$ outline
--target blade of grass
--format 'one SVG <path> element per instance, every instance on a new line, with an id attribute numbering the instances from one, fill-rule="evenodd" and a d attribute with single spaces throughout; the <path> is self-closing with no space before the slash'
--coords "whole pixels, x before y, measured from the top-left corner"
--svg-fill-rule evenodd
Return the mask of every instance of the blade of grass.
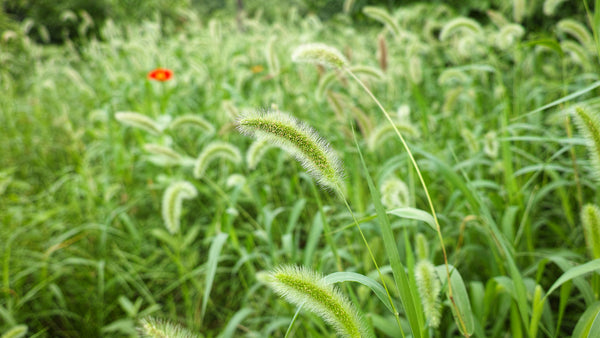
<path id="1" fill-rule="evenodd" d="M 219 233 L 213 240 L 209 250 L 208 258 L 207 263 L 207 271 L 205 279 L 205 286 L 202 303 L 201 321 L 204 317 L 209 297 L 212 287 L 221 251 L 228 237 L 228 235 L 224 233 Z"/>
<path id="2" fill-rule="evenodd" d="M 357 282 L 371 289 L 375 294 L 389 310 L 393 313 L 395 311 L 389 303 L 387 294 L 383 286 L 376 281 L 364 275 L 352 272 L 343 272 L 338 272 L 330 274 L 324 277 L 325 281 L 328 283 L 335 283 L 351 281 L 353 282 Z"/>
<path id="3" fill-rule="evenodd" d="M 578 277 L 597 270 L 600 270 L 600 259 L 596 259 L 581 265 L 572 268 L 567 271 L 560 276 L 549 289 L 544 298 L 548 297 L 551 293 L 564 283 Z"/>
<path id="4" fill-rule="evenodd" d="M 425 323 L 419 297 L 414 290 L 410 289 L 410 282 L 403 265 L 400 260 L 400 257 L 394 235 L 388 218 L 380 198 L 378 190 L 376 189 L 368 171 L 364 158 L 355 137 L 355 145 L 358 152 L 374 205 L 376 209 L 386 253 L 391 265 L 394 278 L 398 289 L 400 293 L 400 297 L 414 337 L 425 337 L 423 330 Z"/>

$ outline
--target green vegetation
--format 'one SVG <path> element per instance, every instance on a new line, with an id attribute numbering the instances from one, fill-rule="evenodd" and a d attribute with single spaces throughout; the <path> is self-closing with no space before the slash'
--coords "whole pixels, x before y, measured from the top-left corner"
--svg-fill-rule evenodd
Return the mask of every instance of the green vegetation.
<path id="1" fill-rule="evenodd" d="M 600 158 L 599 43 L 600 3 L 577 3 L 578 13 L 564 1 L 470 1 L 455 9 L 437 2 L 415 2 L 403 7 L 367 6 L 348 0 L 335 12 L 331 1 L 299 2 L 263 10 L 251 0 L 242 7 L 210 1 L 202 11 L 196 2 L 178 1 L 171 8 L 164 3 L 103 0 L 100 12 L 85 8 L 69 13 L 67 3 L 89 6 L 88 1 L 68 1 L 58 7 L 47 1 L 20 0 L 4 5 L 0 25 L 0 337 L 160 336 L 187 337 L 328 337 L 332 336 L 421 337 L 592 337 L 600 333 L 600 269 L 599 192 Z M 42 22 L 43 13 L 57 12 L 57 28 Z M 149 78 L 150 71 L 160 68 L 165 72 Z M 126 21 L 128 6 L 136 9 Z"/>

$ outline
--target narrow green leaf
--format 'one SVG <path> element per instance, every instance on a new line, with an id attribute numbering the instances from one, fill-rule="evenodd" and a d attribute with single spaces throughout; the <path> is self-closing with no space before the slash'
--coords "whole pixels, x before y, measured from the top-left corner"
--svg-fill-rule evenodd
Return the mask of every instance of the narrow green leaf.
<path id="1" fill-rule="evenodd" d="M 242 321 L 245 318 L 252 313 L 252 309 L 247 308 L 243 308 L 238 311 L 230 320 L 225 328 L 217 338 L 229 338 L 234 337 L 235 332 L 238 326 Z"/>
<path id="2" fill-rule="evenodd" d="M 355 138 L 356 148 L 358 152 L 365 176 L 377 214 L 387 256 L 390 262 L 394 278 L 400 294 L 400 298 L 410 325 L 413 336 L 417 338 L 422 337 L 424 333 L 422 329 L 425 327 L 425 321 L 419 297 L 417 291 L 410 287 L 410 280 L 401 261 L 393 232 L 380 197 L 378 189 L 376 189 L 365 162 L 364 158 Z"/>
<path id="3" fill-rule="evenodd" d="M 586 311 L 582 314 L 575 327 L 573 333 L 572 338 L 591 338 L 596 336 L 591 335 L 591 329 L 593 325 L 596 329 L 598 326 L 597 322 L 599 322 L 598 318 L 600 317 L 600 302 L 596 302 L 588 307 Z M 600 332 L 599 330 L 595 332 Z"/>
<path id="4" fill-rule="evenodd" d="M 453 293 L 453 298 L 455 302 L 461 318 L 463 319 L 468 335 L 472 335 L 475 327 L 475 319 L 472 311 L 468 294 L 462 277 L 456 268 L 449 264 L 451 282 Z M 447 274 L 445 265 L 436 266 L 436 271 L 442 283 L 447 283 Z M 462 325 L 457 325 L 460 330 Z M 454 307 L 451 307 L 454 315 L 454 311 Z M 465 332 L 460 331 L 465 335 Z M 448 290 L 446 290 L 446 291 L 448 295 Z"/>
<path id="5" fill-rule="evenodd" d="M 309 232 L 307 242 L 304 251 L 303 266 L 312 266 L 313 260 L 315 257 L 315 252 L 321 235 L 323 231 L 323 223 L 320 210 L 315 216 L 311 227 Z"/>
<path id="6" fill-rule="evenodd" d="M 214 238 L 210 247 L 209 252 L 207 264 L 207 272 L 205 282 L 205 288 L 202 303 L 202 319 L 205 313 L 208 302 L 209 297 L 216 272 L 217 267 L 220 256 L 220 253 L 228 235 L 224 233 L 220 233 Z"/>
<path id="7" fill-rule="evenodd" d="M 595 270 L 600 270 L 600 259 L 596 259 L 587 263 L 571 268 L 558 278 L 548 291 L 545 297 L 547 297 L 557 288 L 564 283 L 568 281 L 591 272 Z"/>
<path id="8" fill-rule="evenodd" d="M 436 229 L 435 222 L 433 216 L 429 213 L 423 210 L 415 208 L 409 207 L 402 207 L 404 208 L 399 208 L 387 211 L 387 214 L 395 215 L 403 218 L 407 218 L 422 221 L 426 223 L 435 231 Z"/>
<path id="9" fill-rule="evenodd" d="M 600 87 L 600 81 L 596 81 L 591 85 L 576 92 L 554 101 L 536 109 L 525 114 L 513 118 L 513 122 L 515 120 L 524 118 L 528 116 L 547 109 L 556 106 L 560 104 L 571 100 L 577 97 L 587 93 L 599 87 Z"/>
<path id="10" fill-rule="evenodd" d="M 389 300 L 386 292 L 382 285 L 373 279 L 358 273 L 350 272 L 336 272 L 323 277 L 327 283 L 335 283 L 351 281 L 353 282 L 357 282 L 371 289 L 375 294 L 392 313 L 394 312 L 393 309 L 389 303 Z"/>

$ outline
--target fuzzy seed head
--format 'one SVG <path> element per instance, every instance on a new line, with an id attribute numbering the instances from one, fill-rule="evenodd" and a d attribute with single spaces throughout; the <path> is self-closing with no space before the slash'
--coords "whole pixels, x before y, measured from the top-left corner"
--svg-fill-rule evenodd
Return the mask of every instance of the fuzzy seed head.
<path id="1" fill-rule="evenodd" d="M 196 334 L 194 334 L 179 325 L 170 322 L 165 320 L 157 319 L 153 317 L 148 317 L 141 320 L 138 327 L 138 330 L 143 337 L 156 338 L 193 338 L 200 337 Z"/>
<path id="2" fill-rule="evenodd" d="M 327 67 L 338 68 L 343 68 L 347 66 L 348 62 L 341 52 L 332 47 L 322 43 L 309 43 L 297 47 L 292 54 L 292 61 L 298 63 L 313 63 L 320 64 Z"/>
<path id="3" fill-rule="evenodd" d="M 547 16 L 552 16 L 555 14 L 556 10 L 562 3 L 566 1 L 567 0 L 545 0 L 543 6 L 543 13 Z"/>
<path id="4" fill-rule="evenodd" d="M 425 315 L 428 320 L 429 324 L 432 328 L 436 328 L 440 325 L 441 309 L 439 298 L 439 294 L 441 290 L 440 282 L 436 275 L 435 268 L 431 262 L 427 260 L 420 260 L 415 267 L 415 277 L 419 294 Z"/>
<path id="5" fill-rule="evenodd" d="M 498 138 L 496 132 L 493 131 L 487 132 L 484 137 L 484 153 L 491 158 L 494 159 L 498 157 L 499 145 L 499 143 Z"/>
<path id="6" fill-rule="evenodd" d="M 246 153 L 246 161 L 249 169 L 255 169 L 258 164 L 268 150 L 274 147 L 269 141 L 269 140 L 265 138 L 263 139 L 258 139 L 253 142 L 248 149 Z"/>
<path id="7" fill-rule="evenodd" d="M 1 337 L 2 338 L 20 338 L 25 337 L 28 331 L 28 326 L 24 325 L 16 325 L 4 333 Z"/>
<path id="8" fill-rule="evenodd" d="M 268 284 L 276 293 L 284 298 L 291 303 L 297 305 L 303 305 L 304 308 L 318 315 L 334 327 L 339 335 L 343 337 L 366 337 L 368 334 L 363 321 L 354 307 L 346 297 L 334 286 L 326 283 L 321 275 L 316 272 L 303 267 L 293 266 L 282 266 L 269 273 L 264 278 Z"/>
<path id="9" fill-rule="evenodd" d="M 147 143 L 149 144 L 144 144 L 143 148 L 148 152 L 154 155 L 160 156 L 174 162 L 178 162 L 182 159 L 181 155 L 171 148 L 163 145 L 155 144 Z"/>
<path id="10" fill-rule="evenodd" d="M 442 41 L 447 41 L 452 36 L 456 33 L 460 31 L 469 34 L 478 35 L 482 33 L 482 29 L 478 22 L 472 19 L 464 17 L 459 17 L 449 21 L 449 22 L 444 25 L 440 33 L 439 39 Z"/>
<path id="11" fill-rule="evenodd" d="M 204 147 L 204 148 L 196 160 L 193 171 L 194 178 L 199 178 L 203 177 L 208 166 L 212 161 L 218 158 L 224 158 L 236 164 L 240 163 L 242 158 L 239 149 L 231 144 L 226 142 L 215 141 Z"/>
<path id="12" fill-rule="evenodd" d="M 162 205 L 162 214 L 165 226 L 170 233 L 174 234 L 178 232 L 180 227 L 180 220 L 182 205 L 182 201 L 185 199 L 190 199 L 197 196 L 197 190 L 192 184 L 186 181 L 179 181 L 171 184 L 166 190 L 163 196 Z"/>
<path id="13" fill-rule="evenodd" d="M 115 114 L 115 118 L 120 122 L 126 125 L 138 128 L 149 132 L 156 135 L 161 134 L 163 127 L 150 118 L 146 116 L 139 113 L 133 112 L 119 112 Z"/>
<path id="14" fill-rule="evenodd" d="M 575 121 L 579 130 L 583 135 L 587 143 L 588 150 L 595 170 L 596 180 L 600 181 L 600 120 L 596 114 L 592 114 L 579 107 L 575 109 Z"/>
<path id="15" fill-rule="evenodd" d="M 581 215 L 581 219 L 584 231 L 584 236 L 586 244 L 589 254 L 592 259 L 600 258 L 600 209 L 595 205 L 591 204 L 587 204 L 582 208 Z"/>
<path id="16" fill-rule="evenodd" d="M 381 202 L 389 209 L 404 207 L 409 207 L 409 190 L 407 185 L 401 179 L 394 177 L 390 177 L 385 180 L 382 184 L 380 188 L 381 198 Z"/>
<path id="17" fill-rule="evenodd" d="M 176 118 L 169 124 L 169 129 L 176 129 L 182 126 L 190 126 L 198 128 L 205 131 L 208 134 L 214 134 L 215 130 L 214 126 L 209 122 L 200 116 L 196 115 L 189 114 L 187 115 L 183 115 Z"/>
<path id="18" fill-rule="evenodd" d="M 327 142 L 319 136 L 312 128 L 289 115 L 278 111 L 269 111 L 265 112 L 251 112 L 241 116 L 237 121 L 238 130 L 242 133 L 254 137 L 260 140 L 266 140 L 270 143 L 278 146 L 294 156 L 311 175 L 323 186 L 335 190 L 341 189 L 343 175 L 340 162 L 334 154 Z"/>
<path id="19" fill-rule="evenodd" d="M 416 255 L 419 261 L 429 259 L 429 244 L 426 237 L 421 233 L 417 233 L 415 239 L 415 245 Z"/>

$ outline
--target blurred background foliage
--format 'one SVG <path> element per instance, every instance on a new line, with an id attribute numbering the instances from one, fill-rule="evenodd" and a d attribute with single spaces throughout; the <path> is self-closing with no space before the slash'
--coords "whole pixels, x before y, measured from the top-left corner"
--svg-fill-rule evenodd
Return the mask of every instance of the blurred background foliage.
<path id="1" fill-rule="evenodd" d="M 138 23 L 144 20 L 159 18 L 163 24 L 161 28 L 177 30 L 191 13 L 199 16 L 203 22 L 215 17 L 236 15 L 240 18 L 258 16 L 266 22 L 273 22 L 280 18 L 292 8 L 296 9 L 300 15 L 314 14 L 322 20 L 350 19 L 354 25 L 376 26 L 378 22 L 366 18 L 362 10 L 365 6 L 375 6 L 384 7 L 391 11 L 400 7 L 419 3 L 419 1 L 367 0 L 318 0 L 314 1 L 296 0 L 278 2 L 276 6 L 267 6 L 260 0 L 93 0 L 1 0 L 0 17 L 0 45 L 3 57 L 0 57 L 0 67 L 7 68 L 14 77 L 26 73 L 31 59 L 27 48 L 23 48 L 24 40 L 18 37 L 25 35 L 38 44 L 60 44 L 71 43 L 77 48 L 92 37 L 99 38 L 99 32 L 108 20 L 121 24 Z M 552 15 L 544 15 L 542 9 L 544 1 L 527 1 L 523 16 L 514 20 L 521 23 L 526 31 L 543 37 L 551 30 L 555 22 L 563 18 L 580 16 L 582 20 L 585 10 L 583 1 L 564 2 L 558 11 Z M 472 17 L 483 24 L 489 22 L 489 12 L 493 11 L 512 18 L 517 1 L 495 0 L 456 0 L 444 1 L 438 0 L 430 3 L 444 3 L 455 11 L 457 15 Z"/>
<path id="2" fill-rule="evenodd" d="M 409 6 L 420 2 L 413 0 L 400 1 L 388 0 L 315 0 L 294 0 L 277 3 L 277 6 L 266 6 L 263 0 L 97 0 L 93 1 L 83 0 L 2 0 L 2 11 L 0 15 L 0 31 L 14 30 L 17 23 L 27 23 L 26 33 L 40 43 L 62 43 L 70 39 L 78 40 L 83 36 L 88 37 L 97 33 L 108 19 L 118 22 L 136 22 L 158 16 L 164 21 L 176 24 L 185 21 L 186 12 L 193 11 L 206 20 L 216 16 L 229 15 L 234 12 L 254 17 L 258 14 L 267 21 L 273 21 L 291 8 L 296 8 L 302 16 L 309 13 L 315 14 L 322 20 L 334 19 L 338 14 L 349 14 L 354 24 L 377 25 L 371 20 L 366 20 L 361 8 L 368 6 L 386 7 L 389 11 L 402 6 Z M 552 16 L 544 16 L 541 9 L 545 1 L 526 1 L 524 15 L 516 21 L 524 25 L 527 31 L 541 31 L 548 28 L 557 20 L 586 12 L 582 1 L 568 1 Z M 479 21 L 488 21 L 487 11 L 497 11 L 507 17 L 512 17 L 516 1 L 496 0 L 453 0 L 445 1 L 439 0 L 430 2 L 444 4 L 454 9 L 458 15 L 471 17 Z"/>

